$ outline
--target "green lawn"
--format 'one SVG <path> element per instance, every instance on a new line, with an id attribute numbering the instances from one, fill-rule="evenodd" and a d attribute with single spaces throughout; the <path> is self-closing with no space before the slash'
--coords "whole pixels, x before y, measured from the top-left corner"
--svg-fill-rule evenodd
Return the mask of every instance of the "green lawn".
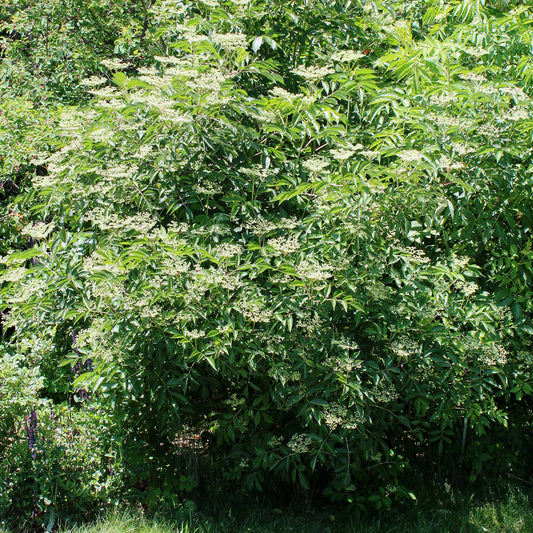
<path id="1" fill-rule="evenodd" d="M 215 533 L 222 532 L 243 533 L 247 532 L 272 533 L 294 532 L 317 533 L 351 532 L 358 533 L 489 533 L 533 532 L 533 511 L 527 491 L 516 487 L 510 487 L 504 495 L 482 502 L 466 494 L 458 495 L 445 486 L 432 492 L 412 506 L 358 518 L 345 513 L 340 508 L 315 511 L 305 507 L 283 510 L 269 507 L 258 502 L 248 505 L 243 501 L 233 505 L 223 501 L 209 503 L 204 510 L 189 502 L 175 510 L 165 512 L 150 518 L 135 510 L 123 511 L 107 515 L 97 522 L 75 527 L 64 527 L 59 530 L 63 533 Z M 1 528 L 0 533 L 10 533 Z"/>

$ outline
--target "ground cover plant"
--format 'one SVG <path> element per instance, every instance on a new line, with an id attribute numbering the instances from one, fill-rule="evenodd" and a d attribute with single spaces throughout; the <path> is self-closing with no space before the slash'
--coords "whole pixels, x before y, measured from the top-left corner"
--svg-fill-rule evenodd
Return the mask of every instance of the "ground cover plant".
<path id="1" fill-rule="evenodd" d="M 149 508 L 228 485 L 246 493 L 294 491 L 342 504 L 356 511 L 385 508 L 418 497 L 410 478 L 421 469 L 457 482 L 475 480 L 481 473 L 514 475 L 527 481 L 527 442 L 531 438 L 532 148 L 531 82 L 532 8 L 526 3 L 466 2 L 199 2 L 156 1 L 131 4 L 97 1 L 3 6 L 0 129 L 10 141 L 2 149 L 1 369 L 0 506 L 5 518 L 22 514 L 30 525 L 53 528 L 56 518 L 83 516 L 127 498 Z"/>
<path id="2" fill-rule="evenodd" d="M 511 484 L 496 496 L 496 500 L 481 501 L 466 492 L 459 492 L 449 486 L 434 486 L 427 490 L 430 484 L 424 483 L 424 492 L 417 505 L 408 508 L 383 510 L 371 516 L 355 516 L 336 506 L 319 510 L 304 504 L 296 508 L 280 509 L 258 501 L 242 500 L 215 499 L 198 509 L 192 500 L 186 500 L 171 512 L 148 517 L 141 511 L 109 511 L 97 520 L 87 524 L 68 527 L 59 526 L 57 532 L 64 533 L 206 533 L 226 531 L 263 533 L 278 532 L 285 533 L 303 531 L 314 533 L 324 532 L 329 533 L 427 533 L 431 532 L 456 533 L 505 533 L 531 531 L 533 513 L 526 493 Z M 0 527 L 2 533 L 8 533 Z"/>

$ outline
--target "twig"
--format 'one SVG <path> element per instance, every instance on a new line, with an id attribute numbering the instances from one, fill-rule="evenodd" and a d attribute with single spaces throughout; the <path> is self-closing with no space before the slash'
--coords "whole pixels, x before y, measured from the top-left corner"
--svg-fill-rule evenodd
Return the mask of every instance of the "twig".
<path id="1" fill-rule="evenodd" d="M 507 473 L 507 476 L 518 480 L 528 485 L 533 486 L 533 482 L 529 481 L 528 481 L 517 476 L 509 473 Z"/>

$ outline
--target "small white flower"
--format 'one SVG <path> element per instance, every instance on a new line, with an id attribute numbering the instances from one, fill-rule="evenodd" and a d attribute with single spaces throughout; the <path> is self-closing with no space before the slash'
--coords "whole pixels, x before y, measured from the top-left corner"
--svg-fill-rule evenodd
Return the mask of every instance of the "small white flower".
<path id="1" fill-rule="evenodd" d="M 423 153 L 417 150 L 404 150 L 398 154 L 399 158 L 405 163 L 413 163 L 422 161 L 423 157 Z"/>
<path id="2" fill-rule="evenodd" d="M 335 70 L 331 68 L 325 67 L 309 67 L 301 66 L 292 70 L 293 73 L 303 77 L 310 81 L 316 81 L 324 79 L 326 76 L 335 72 Z"/>
<path id="3" fill-rule="evenodd" d="M 246 36 L 241 34 L 226 33 L 224 34 L 214 33 L 211 37 L 212 42 L 219 45 L 226 50 L 231 50 L 246 49 L 247 43 Z"/>
<path id="4" fill-rule="evenodd" d="M 127 68 L 131 66 L 131 63 L 126 62 L 121 60 L 117 58 L 112 58 L 114 59 L 105 59 L 101 61 L 102 66 L 103 65 L 110 70 L 122 70 Z"/>
<path id="5" fill-rule="evenodd" d="M 329 166 L 329 161 L 324 158 L 316 156 L 317 157 L 312 157 L 304 161 L 302 164 L 306 169 L 315 174 L 319 173 Z"/>
<path id="6" fill-rule="evenodd" d="M 345 62 L 356 61 L 364 57 L 364 53 L 352 50 L 344 50 L 346 51 L 341 51 L 334 53 L 331 57 L 332 61 Z"/>
<path id="7" fill-rule="evenodd" d="M 501 366 L 505 365 L 508 361 L 508 351 L 502 346 L 498 344 L 496 344 L 489 346 L 485 346 L 482 348 L 482 352 L 479 357 L 479 361 L 483 364 L 490 366 Z"/>
<path id="8" fill-rule="evenodd" d="M 300 276 L 307 279 L 311 281 L 323 281 L 327 279 L 332 277 L 332 271 L 335 269 L 330 265 L 320 265 L 315 263 L 311 263 L 304 259 L 297 267 L 297 271 Z"/>
<path id="9" fill-rule="evenodd" d="M 343 161 L 348 159 L 355 153 L 353 150 L 339 149 L 334 149 L 330 151 L 331 155 L 336 159 L 340 161 Z"/>
<path id="10" fill-rule="evenodd" d="M 216 246 L 214 251 L 216 256 L 222 258 L 229 258 L 233 257 L 237 255 L 241 255 L 244 251 L 244 249 L 241 245 L 237 244 L 227 243 L 223 243 Z"/>
<path id="11" fill-rule="evenodd" d="M 51 222 L 47 224 L 40 222 L 36 223 L 31 223 L 26 226 L 21 230 L 21 234 L 26 235 L 36 240 L 41 240 L 46 238 L 52 232 L 55 227 L 55 223 Z"/>
<path id="12" fill-rule="evenodd" d="M 290 439 L 287 445 L 293 453 L 297 454 L 301 454 L 309 452 L 311 448 L 313 442 L 312 438 L 308 435 L 302 434 L 293 434 Z"/>
<path id="13" fill-rule="evenodd" d="M 290 235 L 289 237 L 281 237 L 269 239 L 267 242 L 267 244 L 275 249 L 278 254 L 286 255 L 292 253 L 296 252 L 300 247 L 298 236 L 294 235 Z"/>
<path id="14" fill-rule="evenodd" d="M 89 87 L 93 87 L 105 84 L 107 81 L 105 78 L 97 76 L 92 76 L 88 78 L 81 81 L 80 84 Z"/>

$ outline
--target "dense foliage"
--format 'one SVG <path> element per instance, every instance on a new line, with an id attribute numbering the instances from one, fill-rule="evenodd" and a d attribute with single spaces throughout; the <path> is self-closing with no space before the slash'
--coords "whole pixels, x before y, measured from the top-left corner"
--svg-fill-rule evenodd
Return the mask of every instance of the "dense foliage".
<path id="1" fill-rule="evenodd" d="M 1 130 L 11 141 L 2 147 L 2 265 L 0 296 L 3 324 L 0 457 L 1 509 L 43 519 L 87 510 L 90 502 L 110 503 L 122 489 L 153 503 L 223 479 L 249 490 L 294 486 L 363 508 L 389 506 L 394 498 L 414 497 L 404 474 L 408 469 L 462 464 L 467 476 L 475 477 L 487 461 L 512 471 L 521 467 L 518 442 L 529 430 L 531 392 L 532 240 L 532 7 L 479 1 L 422 2 L 233 1 L 46 2 L 0 8 L 3 37 Z M 58 480 L 75 471 L 78 482 L 46 487 L 44 468 Z M 192 451 L 184 449 L 196 435 L 203 442 Z"/>

